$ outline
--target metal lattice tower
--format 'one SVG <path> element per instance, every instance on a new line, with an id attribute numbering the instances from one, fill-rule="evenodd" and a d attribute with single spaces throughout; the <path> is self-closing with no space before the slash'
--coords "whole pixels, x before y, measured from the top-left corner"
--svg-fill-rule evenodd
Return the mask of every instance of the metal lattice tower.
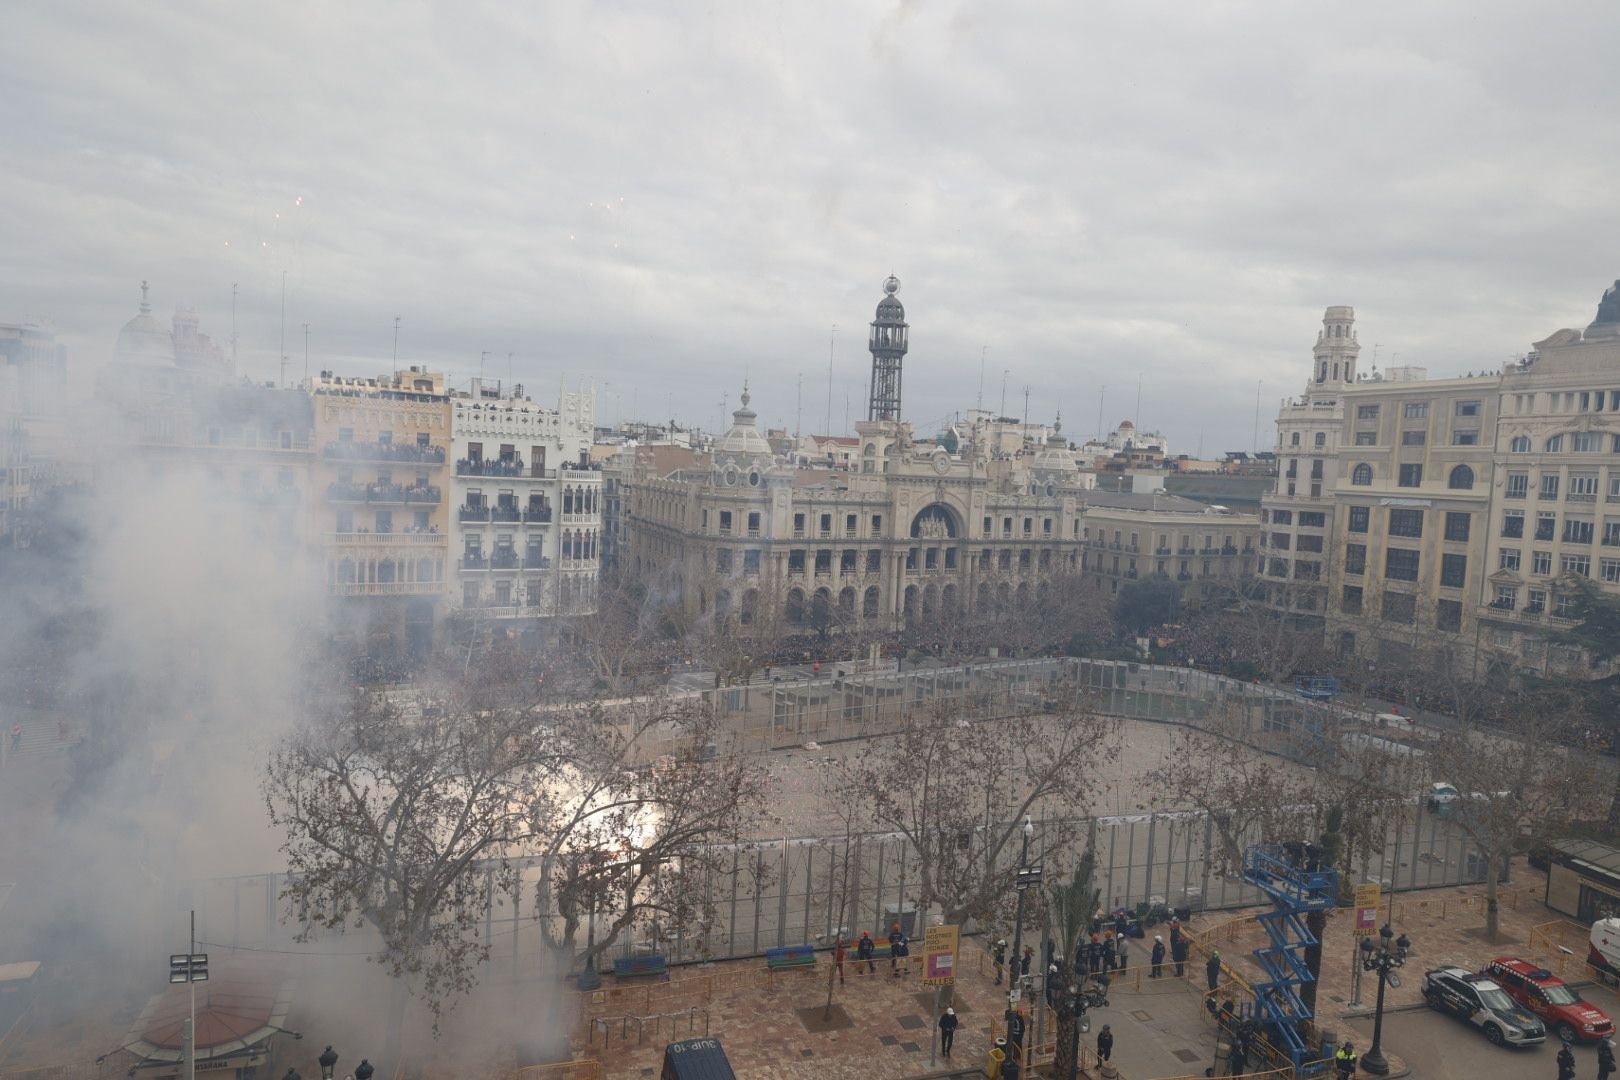
<path id="1" fill-rule="evenodd" d="M 908 328 L 903 307 L 895 295 L 900 289 L 900 281 L 892 275 L 885 280 L 883 287 L 886 296 L 878 303 L 874 320 L 870 324 L 869 349 L 873 356 L 868 419 L 874 421 L 896 421 L 900 419 L 902 382 L 902 363 L 908 347 Z"/>
<path id="2" fill-rule="evenodd" d="M 1268 979 L 1255 985 L 1257 1016 L 1275 1045 L 1289 1054 L 1297 1072 L 1311 1055 L 1299 1030 L 1313 1015 L 1301 999 L 1296 988 L 1315 979 L 1304 962 L 1304 949 L 1317 943 L 1302 917 L 1307 913 L 1335 906 L 1339 876 L 1336 870 L 1308 868 L 1283 845 L 1255 845 L 1245 851 L 1243 878 L 1270 896 L 1276 910 L 1256 917 L 1270 940 L 1268 945 L 1253 952 Z"/>

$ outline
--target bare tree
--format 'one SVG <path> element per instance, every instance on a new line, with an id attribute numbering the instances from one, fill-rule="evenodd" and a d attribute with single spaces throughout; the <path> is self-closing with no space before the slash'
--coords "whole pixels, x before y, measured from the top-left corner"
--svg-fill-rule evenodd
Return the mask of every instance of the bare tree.
<path id="1" fill-rule="evenodd" d="M 910 712 L 897 731 L 870 745 L 870 752 L 843 760 L 838 788 L 844 801 L 860 805 L 877 827 L 897 831 L 908 841 L 918 860 L 920 903 L 940 905 L 947 923 L 990 919 L 1013 884 L 1003 860 L 1010 847 L 1016 852 L 1020 824 L 1027 813 L 1047 820 L 1033 860 L 1073 843 L 1073 829 L 1062 824 L 1064 814 L 1077 813 L 1117 750 L 1110 735 L 1113 722 L 1093 713 L 1081 692 L 1068 686 L 1050 717 L 1020 716 L 976 723 L 965 718 L 948 698 L 934 708 Z"/>
<path id="2" fill-rule="evenodd" d="M 1077 964 L 1079 946 L 1090 929 L 1094 913 L 1100 909 L 1100 890 L 1094 886 L 1095 856 L 1088 848 L 1080 859 L 1069 882 L 1050 885 L 1045 899 L 1048 922 L 1056 948 L 1054 960 L 1058 968 L 1056 975 L 1056 992 L 1050 995 L 1056 1018 L 1055 1054 L 1051 1076 L 1062 1077 L 1077 1076 L 1079 1061 L 1079 1033 L 1084 1012 L 1083 999 L 1069 988 L 1081 989 L 1089 976 Z"/>
<path id="3" fill-rule="evenodd" d="M 1321 629 L 1295 609 L 1318 593 L 1319 586 L 1309 582 L 1261 582 L 1248 579 L 1231 579 L 1212 585 L 1203 607 L 1189 617 L 1181 637 L 1184 652 L 1204 666 L 1242 668 L 1251 665 L 1257 674 L 1272 682 L 1285 681 L 1298 671 L 1319 671 L 1333 666 L 1323 647 Z"/>

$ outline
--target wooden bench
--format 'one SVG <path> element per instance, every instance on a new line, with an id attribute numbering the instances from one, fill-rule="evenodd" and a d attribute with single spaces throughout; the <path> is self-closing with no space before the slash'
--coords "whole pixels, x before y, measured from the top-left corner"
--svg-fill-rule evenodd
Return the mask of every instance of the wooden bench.
<path id="1" fill-rule="evenodd" d="M 622 958 L 616 958 L 613 962 L 613 973 L 617 979 L 652 978 L 667 980 L 670 976 L 665 957 L 661 953 L 641 956 Z"/>
<path id="2" fill-rule="evenodd" d="M 766 949 L 767 968 L 772 971 L 790 968 L 812 966 L 817 963 L 813 945 L 806 944 Z"/>

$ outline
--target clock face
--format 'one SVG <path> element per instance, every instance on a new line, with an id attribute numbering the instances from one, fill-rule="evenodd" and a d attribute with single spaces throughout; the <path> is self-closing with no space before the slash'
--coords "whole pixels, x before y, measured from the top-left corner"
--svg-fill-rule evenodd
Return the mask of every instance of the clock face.
<path id="1" fill-rule="evenodd" d="M 937 473 L 944 475 L 948 470 L 950 465 L 949 458 L 943 454 L 938 454 L 934 456 L 933 467 Z"/>

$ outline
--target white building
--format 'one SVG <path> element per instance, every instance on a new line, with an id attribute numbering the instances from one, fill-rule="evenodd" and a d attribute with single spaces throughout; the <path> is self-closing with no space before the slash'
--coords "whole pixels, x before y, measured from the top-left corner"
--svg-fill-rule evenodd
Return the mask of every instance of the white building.
<path id="1" fill-rule="evenodd" d="M 468 392 L 452 394 L 453 503 L 451 547 L 458 581 L 450 590 L 450 604 L 467 616 L 493 620 L 530 620 L 594 612 L 601 551 L 601 471 L 589 462 L 594 433 L 594 390 L 562 394 L 556 409 L 536 404 L 516 385 L 509 393 L 475 378 Z"/>

